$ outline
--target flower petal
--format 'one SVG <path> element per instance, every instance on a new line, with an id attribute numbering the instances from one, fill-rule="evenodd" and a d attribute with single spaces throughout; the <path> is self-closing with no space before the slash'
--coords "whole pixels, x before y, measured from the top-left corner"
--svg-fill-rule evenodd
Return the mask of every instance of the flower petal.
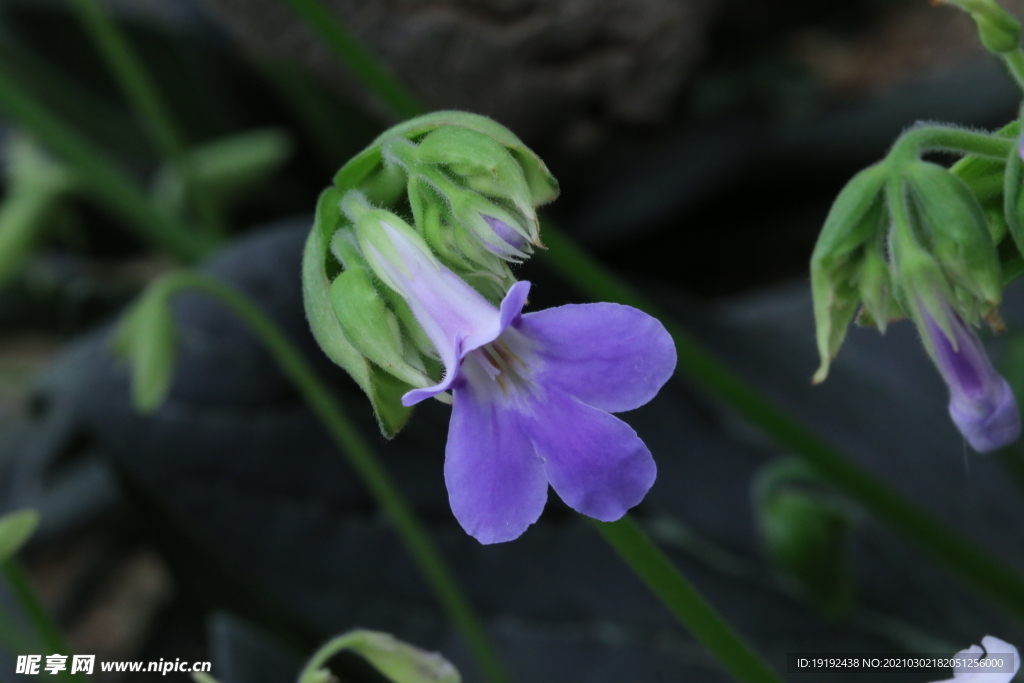
<path id="1" fill-rule="evenodd" d="M 1016 647 L 993 636 L 986 636 L 982 641 L 982 646 L 974 645 L 957 653 L 956 658 L 979 660 L 983 658 L 1012 659 L 1012 672 L 1002 671 L 995 667 L 987 668 L 980 667 L 976 670 L 955 672 L 954 678 L 936 682 L 937 683 L 1009 683 L 1020 668 L 1020 657 Z"/>
<path id="2" fill-rule="evenodd" d="M 525 303 L 531 286 L 529 282 L 516 282 L 509 290 L 501 303 L 500 311 L 494 309 L 493 322 L 475 330 L 467 337 L 456 332 L 449 356 L 442 356 L 442 361 L 445 365 L 445 376 L 440 383 L 432 387 L 411 390 L 402 396 L 402 404 L 408 407 L 450 389 L 458 377 L 458 368 L 465 356 L 472 351 L 497 339 L 520 314 Z"/>
<path id="3" fill-rule="evenodd" d="M 536 450 L 543 460 L 548 481 L 563 500 L 576 511 L 602 521 L 615 521 L 643 499 L 656 477 L 656 466 L 650 452 L 631 427 L 617 418 L 559 391 L 552 391 L 535 406 L 534 415 L 524 427 L 528 428 Z"/>
<path id="4" fill-rule="evenodd" d="M 527 431 L 521 427 L 519 414 L 476 395 L 471 384 L 463 381 L 456 385 L 445 459 L 445 478 L 453 513 L 466 532 L 485 545 L 514 540 L 541 516 L 547 498 L 547 483 L 542 462 L 535 452 Z M 465 362 L 471 373 L 479 363 L 471 356 Z"/>
<path id="5" fill-rule="evenodd" d="M 538 381 L 561 389 L 591 406 L 607 412 L 619 412 L 636 408 L 651 400 L 673 373 L 676 363 L 676 352 L 672 338 L 658 320 L 632 307 L 610 303 L 567 305 L 524 315 L 515 327 L 536 341 L 535 351 L 543 360 L 543 378 L 538 377 Z"/>

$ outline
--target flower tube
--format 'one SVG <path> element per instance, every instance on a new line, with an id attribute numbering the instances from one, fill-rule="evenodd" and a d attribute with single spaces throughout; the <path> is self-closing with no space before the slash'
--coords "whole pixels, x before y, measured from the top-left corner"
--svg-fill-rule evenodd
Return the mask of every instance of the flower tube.
<path id="1" fill-rule="evenodd" d="M 923 312 L 933 358 L 950 391 L 949 413 L 954 423 L 972 447 L 979 452 L 990 452 L 1015 441 L 1021 434 L 1021 421 L 1014 395 L 1006 380 L 995 371 L 980 341 L 955 312 L 949 309 L 947 316 L 951 334 L 947 334 L 927 311 Z"/>

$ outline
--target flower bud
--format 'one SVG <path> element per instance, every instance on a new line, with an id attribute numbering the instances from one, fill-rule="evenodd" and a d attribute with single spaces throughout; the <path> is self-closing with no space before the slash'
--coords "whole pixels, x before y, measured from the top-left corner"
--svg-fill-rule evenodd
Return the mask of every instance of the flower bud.
<path id="1" fill-rule="evenodd" d="M 363 355 L 386 372 L 414 387 L 423 387 L 432 384 L 416 351 L 405 339 L 398 319 L 375 289 L 370 275 L 357 248 L 355 233 L 351 230 L 334 233 L 331 249 L 345 269 L 331 284 L 330 296 L 333 309 L 344 334 Z M 371 221 L 379 218 L 365 213 L 361 220 Z"/>
<path id="2" fill-rule="evenodd" d="M 424 225 L 429 211 L 434 210 L 444 229 L 455 233 L 445 244 L 453 257 L 467 259 L 478 266 L 500 275 L 502 268 L 498 260 L 518 262 L 530 256 L 533 244 L 539 243 L 538 221 L 522 171 L 504 148 L 489 138 L 473 131 L 447 127 L 432 133 L 418 146 L 400 137 L 385 142 L 384 157 L 404 166 L 409 178 L 409 195 L 417 225 Z M 467 148 L 458 144 L 469 139 L 475 145 Z M 444 249 L 438 249 L 439 256 L 449 255 Z M 451 141 L 451 149 L 443 145 Z M 453 163 L 442 163 L 446 158 Z"/>
<path id="3" fill-rule="evenodd" d="M 422 163 L 444 165 L 452 175 L 474 191 L 487 196 L 507 200 L 536 226 L 536 218 L 532 196 L 522 169 L 508 150 L 487 135 L 468 128 L 452 126 L 437 128 L 416 145 L 417 158 Z"/>
<path id="4" fill-rule="evenodd" d="M 754 502 L 760 536 L 766 553 L 770 559 L 810 602 L 829 617 L 838 617 L 848 612 L 852 605 L 853 591 L 853 577 L 848 547 L 851 523 L 849 513 L 836 503 L 828 500 L 824 492 L 815 488 L 819 485 L 816 477 L 799 462 L 792 460 L 782 460 L 770 464 L 761 469 L 754 482 Z"/>
<path id="5" fill-rule="evenodd" d="M 999 260 L 984 213 L 977 199 L 965 182 L 942 167 L 929 162 L 916 162 L 906 170 L 907 185 L 920 222 L 917 227 L 920 233 L 919 238 L 930 251 L 954 289 L 960 313 L 973 323 L 1000 303 L 1002 288 L 1002 278 Z"/>
<path id="6" fill-rule="evenodd" d="M 1014 17 L 1007 12 L 994 0 L 938 0 L 947 4 L 953 5 L 968 13 L 977 25 L 980 39 L 985 48 L 991 52 L 998 54 L 1012 51 L 1020 47 L 1021 33 L 1021 25 Z"/>
<path id="7" fill-rule="evenodd" d="M 811 274 L 818 347 L 822 364 L 813 378 L 816 383 L 823 381 L 827 375 L 829 364 L 841 345 L 861 298 L 859 280 L 867 247 L 876 245 L 885 228 L 885 211 L 883 189 L 886 178 L 885 168 L 880 164 L 861 171 L 851 180 L 838 196 L 831 209 L 814 250 L 811 262 Z"/>
<path id="8" fill-rule="evenodd" d="M 318 201 L 314 224 L 304 248 L 302 271 L 304 305 L 313 335 L 327 356 L 346 371 L 367 395 L 382 432 L 386 438 L 392 438 L 403 426 L 412 412 L 401 404 L 401 396 L 410 389 L 410 385 L 385 371 L 375 364 L 349 340 L 339 320 L 335 304 L 341 293 L 336 291 L 332 294 L 332 281 L 344 273 L 343 266 L 331 248 L 334 233 L 346 227 L 351 230 L 340 208 L 341 193 L 335 188 L 329 188 L 322 193 Z"/>

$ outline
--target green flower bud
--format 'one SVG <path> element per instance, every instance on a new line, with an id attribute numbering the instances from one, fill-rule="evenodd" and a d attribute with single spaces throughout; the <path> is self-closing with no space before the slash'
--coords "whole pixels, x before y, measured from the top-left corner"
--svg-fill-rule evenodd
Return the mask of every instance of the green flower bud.
<path id="1" fill-rule="evenodd" d="M 484 195 L 509 201 L 529 221 L 532 234 L 528 236 L 533 243 L 537 238 L 537 221 L 531 193 L 522 168 L 507 149 L 489 136 L 469 128 L 448 126 L 434 130 L 416 145 L 416 157 L 422 163 L 442 165 L 469 188 Z"/>
<path id="2" fill-rule="evenodd" d="M 909 236 L 897 231 L 893 234 L 892 247 L 894 282 L 898 300 L 923 333 L 929 328 L 928 319 L 932 320 L 950 338 L 954 337 L 953 322 L 950 317 L 950 302 L 954 301 L 953 291 L 942 269 L 935 259 Z M 922 333 L 922 340 L 928 352 L 934 357 L 935 349 L 930 335 Z"/>
<path id="3" fill-rule="evenodd" d="M 883 188 L 887 176 L 885 167 L 879 164 L 862 171 L 851 180 L 838 196 L 831 209 L 814 250 L 811 262 L 811 275 L 818 348 L 822 364 L 813 378 L 816 383 L 823 381 L 827 375 L 829 364 L 841 345 L 861 299 L 860 277 L 868 247 L 874 248 L 886 228 L 886 218 Z M 871 299 L 876 300 L 882 297 L 873 295 Z"/>
<path id="4" fill-rule="evenodd" d="M 828 617 L 837 618 L 849 612 L 853 603 L 854 584 L 851 562 L 849 555 L 850 515 L 842 506 L 828 497 L 816 477 L 797 461 L 783 460 L 768 465 L 759 472 L 753 484 L 755 510 L 760 537 L 767 556 L 802 595 Z"/>
<path id="5" fill-rule="evenodd" d="M 377 291 L 357 247 L 355 233 L 351 230 L 337 231 L 332 239 L 332 251 L 344 267 L 344 271 L 338 275 L 330 287 L 330 296 L 333 309 L 345 336 L 364 356 L 383 370 L 414 387 L 425 387 L 433 383 L 425 373 L 425 368 L 414 347 L 405 339 L 397 317 Z M 370 215 L 365 215 L 363 220 L 374 220 Z"/>
<path id="6" fill-rule="evenodd" d="M 330 358 L 352 376 L 370 399 L 384 435 L 390 437 L 403 427 L 411 411 L 400 404 L 401 395 L 440 372 L 435 350 L 403 300 L 392 288 L 384 265 L 395 263 L 388 240 L 379 239 L 379 226 L 385 223 L 400 231 L 414 231 L 417 240 L 402 240 L 416 246 L 496 305 L 515 282 L 509 264 L 525 260 L 539 241 L 536 207 L 555 199 L 559 187 L 542 161 L 508 130 L 484 116 L 448 111 L 419 117 L 390 128 L 340 169 L 318 203 L 314 225 L 306 244 L 303 265 L 304 302 L 314 337 Z"/>
<path id="7" fill-rule="evenodd" d="M 907 168 L 905 176 L 913 207 L 912 217 L 917 219 L 917 237 L 931 253 L 954 289 L 954 300 L 961 315 L 972 324 L 1000 303 L 1002 288 L 1002 279 L 1000 263 L 982 207 L 966 183 L 943 167 L 927 162 L 916 162 Z"/>
<path id="8" fill-rule="evenodd" d="M 539 226 L 522 171 L 508 152 L 499 144 L 475 131 L 448 127 L 433 132 L 418 146 L 402 138 L 392 138 L 383 145 L 385 158 L 401 165 L 409 176 L 409 197 L 417 225 L 423 225 L 433 204 L 438 202 L 437 215 L 445 230 L 455 233 L 448 242 L 448 247 L 455 247 L 453 258 L 466 258 L 473 264 L 500 275 L 502 270 L 501 260 L 518 262 L 530 256 L 533 244 L 539 243 Z M 443 163 L 445 152 L 454 163 Z M 473 143 L 460 148 L 459 142 Z"/>
<path id="9" fill-rule="evenodd" d="M 315 339 L 330 359 L 347 371 L 368 397 L 384 437 L 391 438 L 402 428 L 412 411 L 401 405 L 401 396 L 412 387 L 384 370 L 368 359 L 347 337 L 337 316 L 334 300 L 339 294 L 332 297 L 332 281 L 343 273 L 341 264 L 330 248 L 334 233 L 346 226 L 351 227 L 342 214 L 340 208 L 341 192 L 334 188 L 329 188 L 322 193 L 318 203 L 313 227 L 306 242 L 303 259 L 303 291 L 305 310 Z"/>
<path id="10" fill-rule="evenodd" d="M 939 2 L 955 6 L 968 13 L 977 25 L 980 39 L 985 48 L 991 52 L 998 54 L 1012 51 L 1020 47 L 1021 35 L 1021 25 L 1014 17 L 1007 12 L 994 0 L 939 0 Z"/>

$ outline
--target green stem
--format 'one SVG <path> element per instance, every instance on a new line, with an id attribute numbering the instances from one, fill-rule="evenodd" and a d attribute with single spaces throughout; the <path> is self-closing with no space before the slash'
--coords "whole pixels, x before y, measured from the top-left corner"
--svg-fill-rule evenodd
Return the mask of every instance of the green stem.
<path id="1" fill-rule="evenodd" d="M 900 166 L 918 159 L 924 151 L 942 151 L 967 154 L 1004 161 L 1015 142 L 1004 137 L 944 126 L 929 126 L 913 127 L 899 137 L 888 156 L 888 163 Z"/>
<path id="2" fill-rule="evenodd" d="M 262 341 L 320 419 L 345 456 L 390 518 L 430 586 L 456 626 L 461 631 L 486 678 L 494 682 L 504 682 L 509 680 L 498 657 L 469 601 L 463 594 L 447 564 L 395 484 L 326 386 L 291 342 L 268 316 L 241 293 L 224 283 L 197 273 L 181 272 L 172 274 L 159 281 L 162 295 L 168 298 L 183 290 L 194 289 L 214 296 L 239 316 Z"/>
<path id="3" fill-rule="evenodd" d="M 867 472 L 849 461 L 827 443 L 777 406 L 726 366 L 680 326 L 548 223 L 543 232 L 548 251 L 545 256 L 552 267 L 595 300 L 606 300 L 634 306 L 662 320 L 675 341 L 678 357 L 677 372 L 724 403 L 809 464 L 839 490 L 860 504 L 873 515 L 969 584 L 979 593 L 1019 618 L 1024 619 L 1024 580 L 1018 573 L 946 527 Z"/>
<path id="4" fill-rule="evenodd" d="M 211 235 L 219 236 L 225 233 L 223 222 L 207 192 L 196 180 L 196 173 L 189 158 L 187 144 L 168 107 L 131 46 L 97 0 L 72 0 L 71 4 L 117 80 L 121 90 L 149 131 L 150 136 L 165 160 L 177 170 L 188 190 L 188 196 L 194 200 L 198 215 Z"/>
<path id="5" fill-rule="evenodd" d="M 0 563 L 0 571 L 33 629 L 40 638 L 42 647 L 46 650 L 45 654 L 60 654 L 71 656 L 73 652 L 34 589 L 20 562 L 15 557 Z M 65 670 L 60 672 L 62 678 L 69 681 L 80 681 L 80 676 L 70 674 L 70 662 Z"/>
<path id="6" fill-rule="evenodd" d="M 1024 51 L 1019 48 L 1009 52 L 1001 53 L 1000 55 L 1007 69 L 1014 80 L 1019 87 L 1024 91 Z"/>
<path id="7" fill-rule="evenodd" d="M 413 94 L 397 79 L 382 66 L 378 61 L 331 12 L 321 0 L 286 0 L 291 6 L 316 32 L 343 64 L 347 65 L 365 86 L 381 100 L 385 106 L 401 118 L 408 118 L 424 113 L 424 109 Z"/>
<path id="8" fill-rule="evenodd" d="M 76 181 L 88 188 L 106 205 L 125 219 L 129 227 L 136 229 L 144 240 L 167 250 L 183 262 L 194 262 L 213 247 L 211 242 L 189 232 L 187 228 L 154 208 L 146 196 L 122 170 L 108 160 L 102 152 L 43 107 L 4 70 L 0 68 L 0 108 L 21 127 L 30 133 L 38 142 L 63 159 L 74 172 Z"/>
<path id="9" fill-rule="evenodd" d="M 742 638 L 735 633 L 718 613 L 697 591 L 647 536 L 629 515 L 613 523 L 593 522 L 606 541 L 616 550 L 631 568 L 733 677 L 744 683 L 780 683 L 782 679 L 760 658 Z"/>

